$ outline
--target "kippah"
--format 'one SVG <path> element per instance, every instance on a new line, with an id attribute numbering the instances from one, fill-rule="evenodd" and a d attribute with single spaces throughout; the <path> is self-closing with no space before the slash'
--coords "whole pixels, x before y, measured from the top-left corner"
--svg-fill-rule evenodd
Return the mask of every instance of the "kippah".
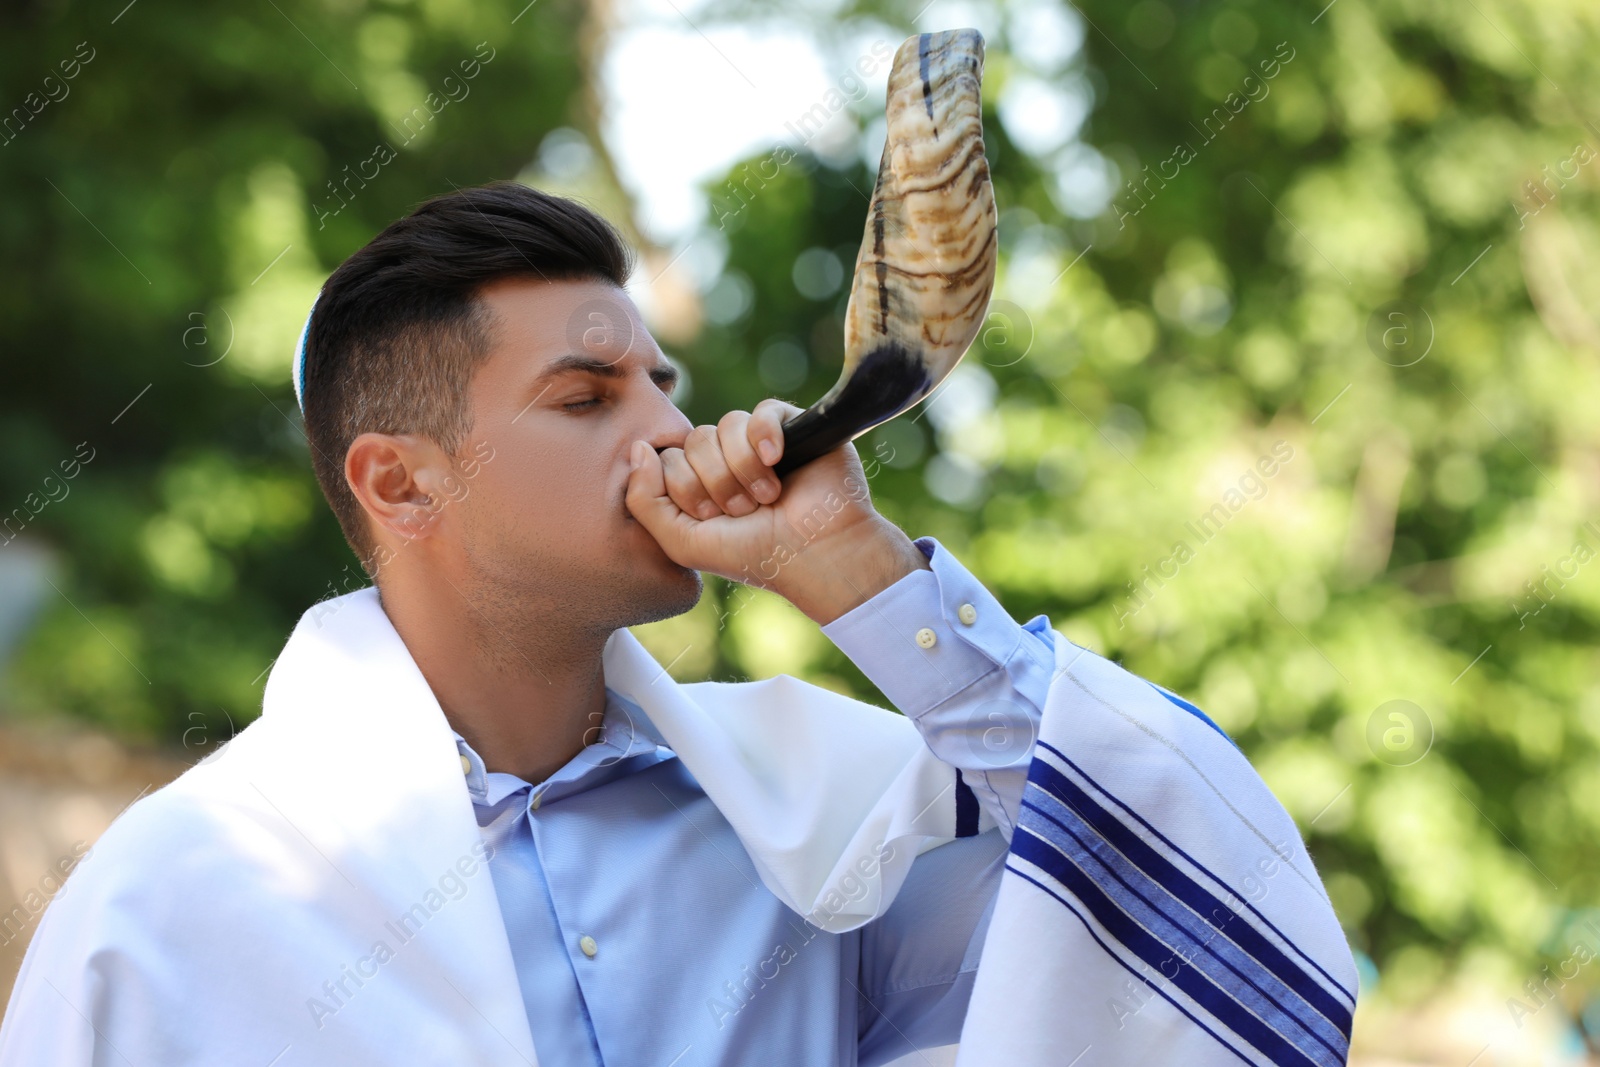
<path id="1" fill-rule="evenodd" d="M 304 413 L 304 398 L 306 363 L 306 345 L 309 328 L 316 304 L 315 298 L 300 332 L 292 366 L 292 379 L 298 406 Z M 319 289 L 318 300 L 321 294 Z"/>

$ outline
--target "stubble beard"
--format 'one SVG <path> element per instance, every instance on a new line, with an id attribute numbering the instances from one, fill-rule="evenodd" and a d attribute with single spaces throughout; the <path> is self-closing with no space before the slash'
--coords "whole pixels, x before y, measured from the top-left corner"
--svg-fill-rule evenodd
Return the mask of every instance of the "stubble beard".
<path id="1" fill-rule="evenodd" d="M 599 648 L 619 628 L 675 617 L 695 607 L 704 591 L 699 572 L 677 566 L 664 573 L 651 561 L 638 560 L 636 551 L 616 539 L 601 556 L 575 559 L 506 529 L 489 538 L 483 530 L 467 529 L 463 537 L 464 585 L 462 592 L 470 604 L 469 623 L 476 628 L 475 642 L 488 664 L 498 672 L 509 674 L 543 673 L 538 665 L 584 654 L 590 648 Z M 605 558 L 621 561 L 613 567 L 596 566 Z"/>

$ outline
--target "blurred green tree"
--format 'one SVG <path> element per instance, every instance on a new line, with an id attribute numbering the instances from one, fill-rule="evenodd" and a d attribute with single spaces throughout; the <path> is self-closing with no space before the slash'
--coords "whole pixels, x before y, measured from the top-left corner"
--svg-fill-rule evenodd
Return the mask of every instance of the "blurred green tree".
<path id="1" fill-rule="evenodd" d="M 1553 996 L 1576 1018 L 1600 982 L 1575 949 L 1600 892 L 1600 584 L 1596 580 L 1600 357 L 1600 7 L 1507 1 L 1453 5 L 1381 0 L 1304 3 L 1087 0 L 1075 9 L 1033 2 L 950 10 L 987 17 L 986 134 L 1001 217 L 1003 262 L 990 322 L 942 398 L 858 441 L 880 507 L 913 533 L 938 535 L 1024 619 L 1043 611 L 1069 636 L 1196 700 L 1238 740 L 1300 823 L 1351 938 L 1393 991 L 1409 996 L 1466 971 L 1505 997 L 1509 1023 Z M 727 267 L 709 297 L 736 296 L 693 346 L 697 405 L 708 412 L 749 405 L 755 389 L 810 403 L 837 375 L 845 287 L 826 283 L 852 265 L 874 171 L 854 158 L 801 153 L 775 176 L 763 153 L 707 188 L 716 208 L 703 240 L 726 239 Z M 695 631 L 721 644 L 696 666 L 728 677 L 795 669 L 862 696 L 876 693 L 836 650 L 794 628 L 763 642 L 780 610 L 718 582 L 719 601 L 657 640 L 668 655 Z M 817 34 L 836 43 L 883 31 L 897 44 L 914 7 L 863 2 L 833 13 Z M 1081 50 L 1040 48 L 1040 17 L 1066 28 L 1047 39 L 1082 37 Z M 1053 137 L 1049 119 L 1079 107 L 1086 118 L 1077 137 Z M 848 113 L 864 144 L 874 116 L 870 100 Z M 943 28 L 937 4 L 917 28 Z"/>
<path id="2" fill-rule="evenodd" d="M 0 497 L 8 517 L 3 552 L 29 541 L 53 545 L 62 564 L 41 620 L 10 672 L 13 706 L 69 710 L 134 738 L 223 740 L 258 712 L 265 671 L 297 617 L 312 601 L 347 588 L 356 569 L 312 479 L 287 367 L 302 320 L 326 273 L 385 225 L 431 194 L 520 173 L 551 129 L 593 125 L 586 48 L 572 45 L 590 10 L 573 1 L 327 3 L 270 0 L 261 8 L 14 4 L 0 10 L 0 232 L 10 268 L 0 298 L 7 357 L 0 366 Z"/>

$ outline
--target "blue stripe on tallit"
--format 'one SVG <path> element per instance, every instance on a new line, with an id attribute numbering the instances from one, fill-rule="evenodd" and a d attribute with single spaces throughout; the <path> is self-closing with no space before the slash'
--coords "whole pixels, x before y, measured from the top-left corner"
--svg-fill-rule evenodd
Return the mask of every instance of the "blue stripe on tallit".
<path id="1" fill-rule="evenodd" d="M 1069 899 L 1050 886 L 1008 863 L 1005 869 L 1031 883 L 1055 899 L 1083 924 L 1087 933 L 1112 959 L 1165 1000 L 1202 1030 L 1248 1065 L 1253 1061 L 1143 974 L 1129 965 L 1100 938 L 1093 926 L 1072 903 Z"/>
<path id="2" fill-rule="evenodd" d="M 1029 830 L 1045 840 L 1085 872 L 1126 915 L 1172 950 L 1163 961 L 1162 972 L 1183 958 L 1297 1048 L 1325 1067 L 1336 1067 L 1344 1062 L 1349 1046 L 1332 1024 L 1225 936 L 1238 916 L 1231 913 L 1219 923 L 1197 916 L 1115 850 L 1069 806 L 1036 785 L 1023 805 L 1045 818 L 1029 820 Z"/>
<path id="3" fill-rule="evenodd" d="M 1012 853 L 1042 869 L 1066 891 L 1083 903 L 1098 923 L 1127 950 L 1157 972 L 1164 964 L 1171 969 L 1162 975 L 1206 1011 L 1280 1067 L 1318 1067 L 1316 1063 L 1242 1006 L 1227 989 L 1221 988 L 1191 963 L 1173 961 L 1173 952 L 1125 913 L 1091 879 L 1050 844 L 1034 834 L 1024 820 L 1013 839 Z"/>
<path id="4" fill-rule="evenodd" d="M 1154 849 L 1083 790 L 1043 760 L 1035 759 L 1029 775 L 1035 797 L 1024 808 L 1012 851 L 1047 872 L 1081 900 L 1113 936 L 1278 1064 L 1343 1063 L 1348 1047 L 1349 1011 L 1259 932 Z M 1179 965 L 1177 947 L 1191 960 Z M 1079 774 L 1083 771 L 1045 744 Z"/>
<path id="5" fill-rule="evenodd" d="M 1134 810 L 1084 772 L 1082 768 L 1058 749 L 1041 739 L 1035 743 L 1058 758 L 1164 845 L 1209 878 L 1239 903 L 1230 910 L 1238 911 L 1240 907 L 1252 914 L 1308 965 L 1344 996 L 1344 1002 L 1336 1001 L 1324 990 L 1333 1007 L 1318 1005 L 1320 1010 L 1348 1036 L 1351 1028 L 1350 1019 L 1356 996 L 1344 987 L 1250 903 L 1205 866 L 1174 843 Z M 1253 930 L 1243 935 L 1252 942 L 1242 946 L 1264 962 L 1268 957 L 1256 948 L 1256 940 L 1273 952 L 1278 951 L 1262 935 Z M 1293 971 L 1301 971 L 1298 964 L 1286 960 L 1287 968 Z M 1275 972 L 1283 976 L 1283 971 L 1274 967 Z M 1030 780 L 1034 770 L 1030 766 Z"/>
<path id="6" fill-rule="evenodd" d="M 1162 687 L 1146 680 L 1148 684 L 1175 705 L 1187 711 L 1214 729 L 1237 748 L 1237 743 L 1213 720 L 1206 713 L 1196 706 Z"/>
<path id="7" fill-rule="evenodd" d="M 975 836 L 978 832 L 979 818 L 979 804 L 974 792 L 965 782 L 959 769 L 955 778 L 956 829 L 955 836 L 959 838 Z"/>
<path id="8" fill-rule="evenodd" d="M 1232 913 L 1238 910 L 1224 903 L 1174 865 L 1095 800 L 1045 761 L 1034 759 L 1028 779 L 1054 795 L 1095 827 L 1096 831 L 1132 863 L 1198 915 L 1210 917 L 1217 911 Z M 1348 1038 L 1352 1021 L 1349 1010 L 1247 921 L 1233 926 L 1230 938 L 1329 1020 Z M 1040 743 L 1106 796 L 1111 794 L 1051 745 Z"/>

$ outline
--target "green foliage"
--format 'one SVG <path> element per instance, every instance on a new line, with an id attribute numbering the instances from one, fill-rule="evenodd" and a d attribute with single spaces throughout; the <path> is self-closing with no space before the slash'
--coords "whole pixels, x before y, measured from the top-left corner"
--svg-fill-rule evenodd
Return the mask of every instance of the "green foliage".
<path id="1" fill-rule="evenodd" d="M 315 486 L 288 376 L 288 362 L 304 315 L 327 272 L 389 222 L 429 195 L 519 173 L 549 130 L 583 120 L 583 68 L 568 38 L 584 12 L 573 1 L 330 3 L 276 0 L 247 15 L 228 7 L 10 5 L 0 16 L 0 106 L 21 108 L 0 131 L 0 229 L 11 266 L 0 294 L 6 349 L 0 391 L 0 503 L 30 537 L 53 544 L 63 565 L 42 621 L 11 670 L 14 704 L 72 711 L 128 735 L 174 741 L 195 722 L 242 725 L 258 712 L 265 671 L 301 611 L 341 586 L 352 560 Z M 61 489 L 59 465 L 73 456 L 94 454 Z"/>
<path id="2" fill-rule="evenodd" d="M 1013 54 L 1027 7 L 982 8 L 1009 32 L 990 36 L 985 125 L 1002 223 L 1002 263 L 991 325 L 968 356 L 967 392 L 993 381 L 995 400 L 963 421 L 904 418 L 858 441 L 864 458 L 893 456 L 872 479 L 878 505 L 914 535 L 937 535 L 1024 619 L 1042 611 L 1069 636 L 1198 701 L 1240 742 L 1306 832 L 1349 935 L 1398 992 L 1417 991 L 1464 961 L 1502 997 L 1523 996 L 1523 980 L 1571 954 L 1571 922 L 1600 896 L 1600 657 L 1600 586 L 1587 562 L 1600 548 L 1597 506 L 1600 170 L 1600 10 L 1588 5 L 1341 0 L 1313 22 L 1320 6 L 1256 1 L 1173 4 L 1089 0 L 1084 53 L 1068 70 L 1031 72 L 1057 86 L 1092 85 L 1095 106 L 1081 135 L 1121 172 L 1110 206 L 1086 213 L 1054 184 L 1070 156 L 1029 157 L 1012 142 L 995 104 L 1027 66 Z M 688 353 L 701 413 L 750 404 L 749 368 L 774 340 L 794 339 L 809 355 L 806 381 L 783 394 L 808 404 L 836 375 L 843 290 L 825 301 L 799 300 L 787 270 L 807 248 L 827 248 L 851 265 L 873 173 L 859 163 L 837 171 L 803 155 L 764 186 L 748 184 L 754 160 L 728 177 L 753 193 L 731 227 L 727 272 L 749 280 L 755 299 L 736 323 L 708 328 Z M 695 624 L 722 635 L 721 674 L 755 673 L 740 636 L 739 597 L 725 590 L 725 607 Z M 867 696 L 872 688 L 832 648 L 796 653 L 813 675 Z M 952 489 L 941 462 L 981 476 L 980 490 Z M 1597 983 L 1589 969 L 1561 994 L 1574 1010 Z M 900 21 L 906 12 L 865 5 L 846 13 Z M 1412 702 L 1411 724 L 1390 717 L 1392 699 Z"/>

